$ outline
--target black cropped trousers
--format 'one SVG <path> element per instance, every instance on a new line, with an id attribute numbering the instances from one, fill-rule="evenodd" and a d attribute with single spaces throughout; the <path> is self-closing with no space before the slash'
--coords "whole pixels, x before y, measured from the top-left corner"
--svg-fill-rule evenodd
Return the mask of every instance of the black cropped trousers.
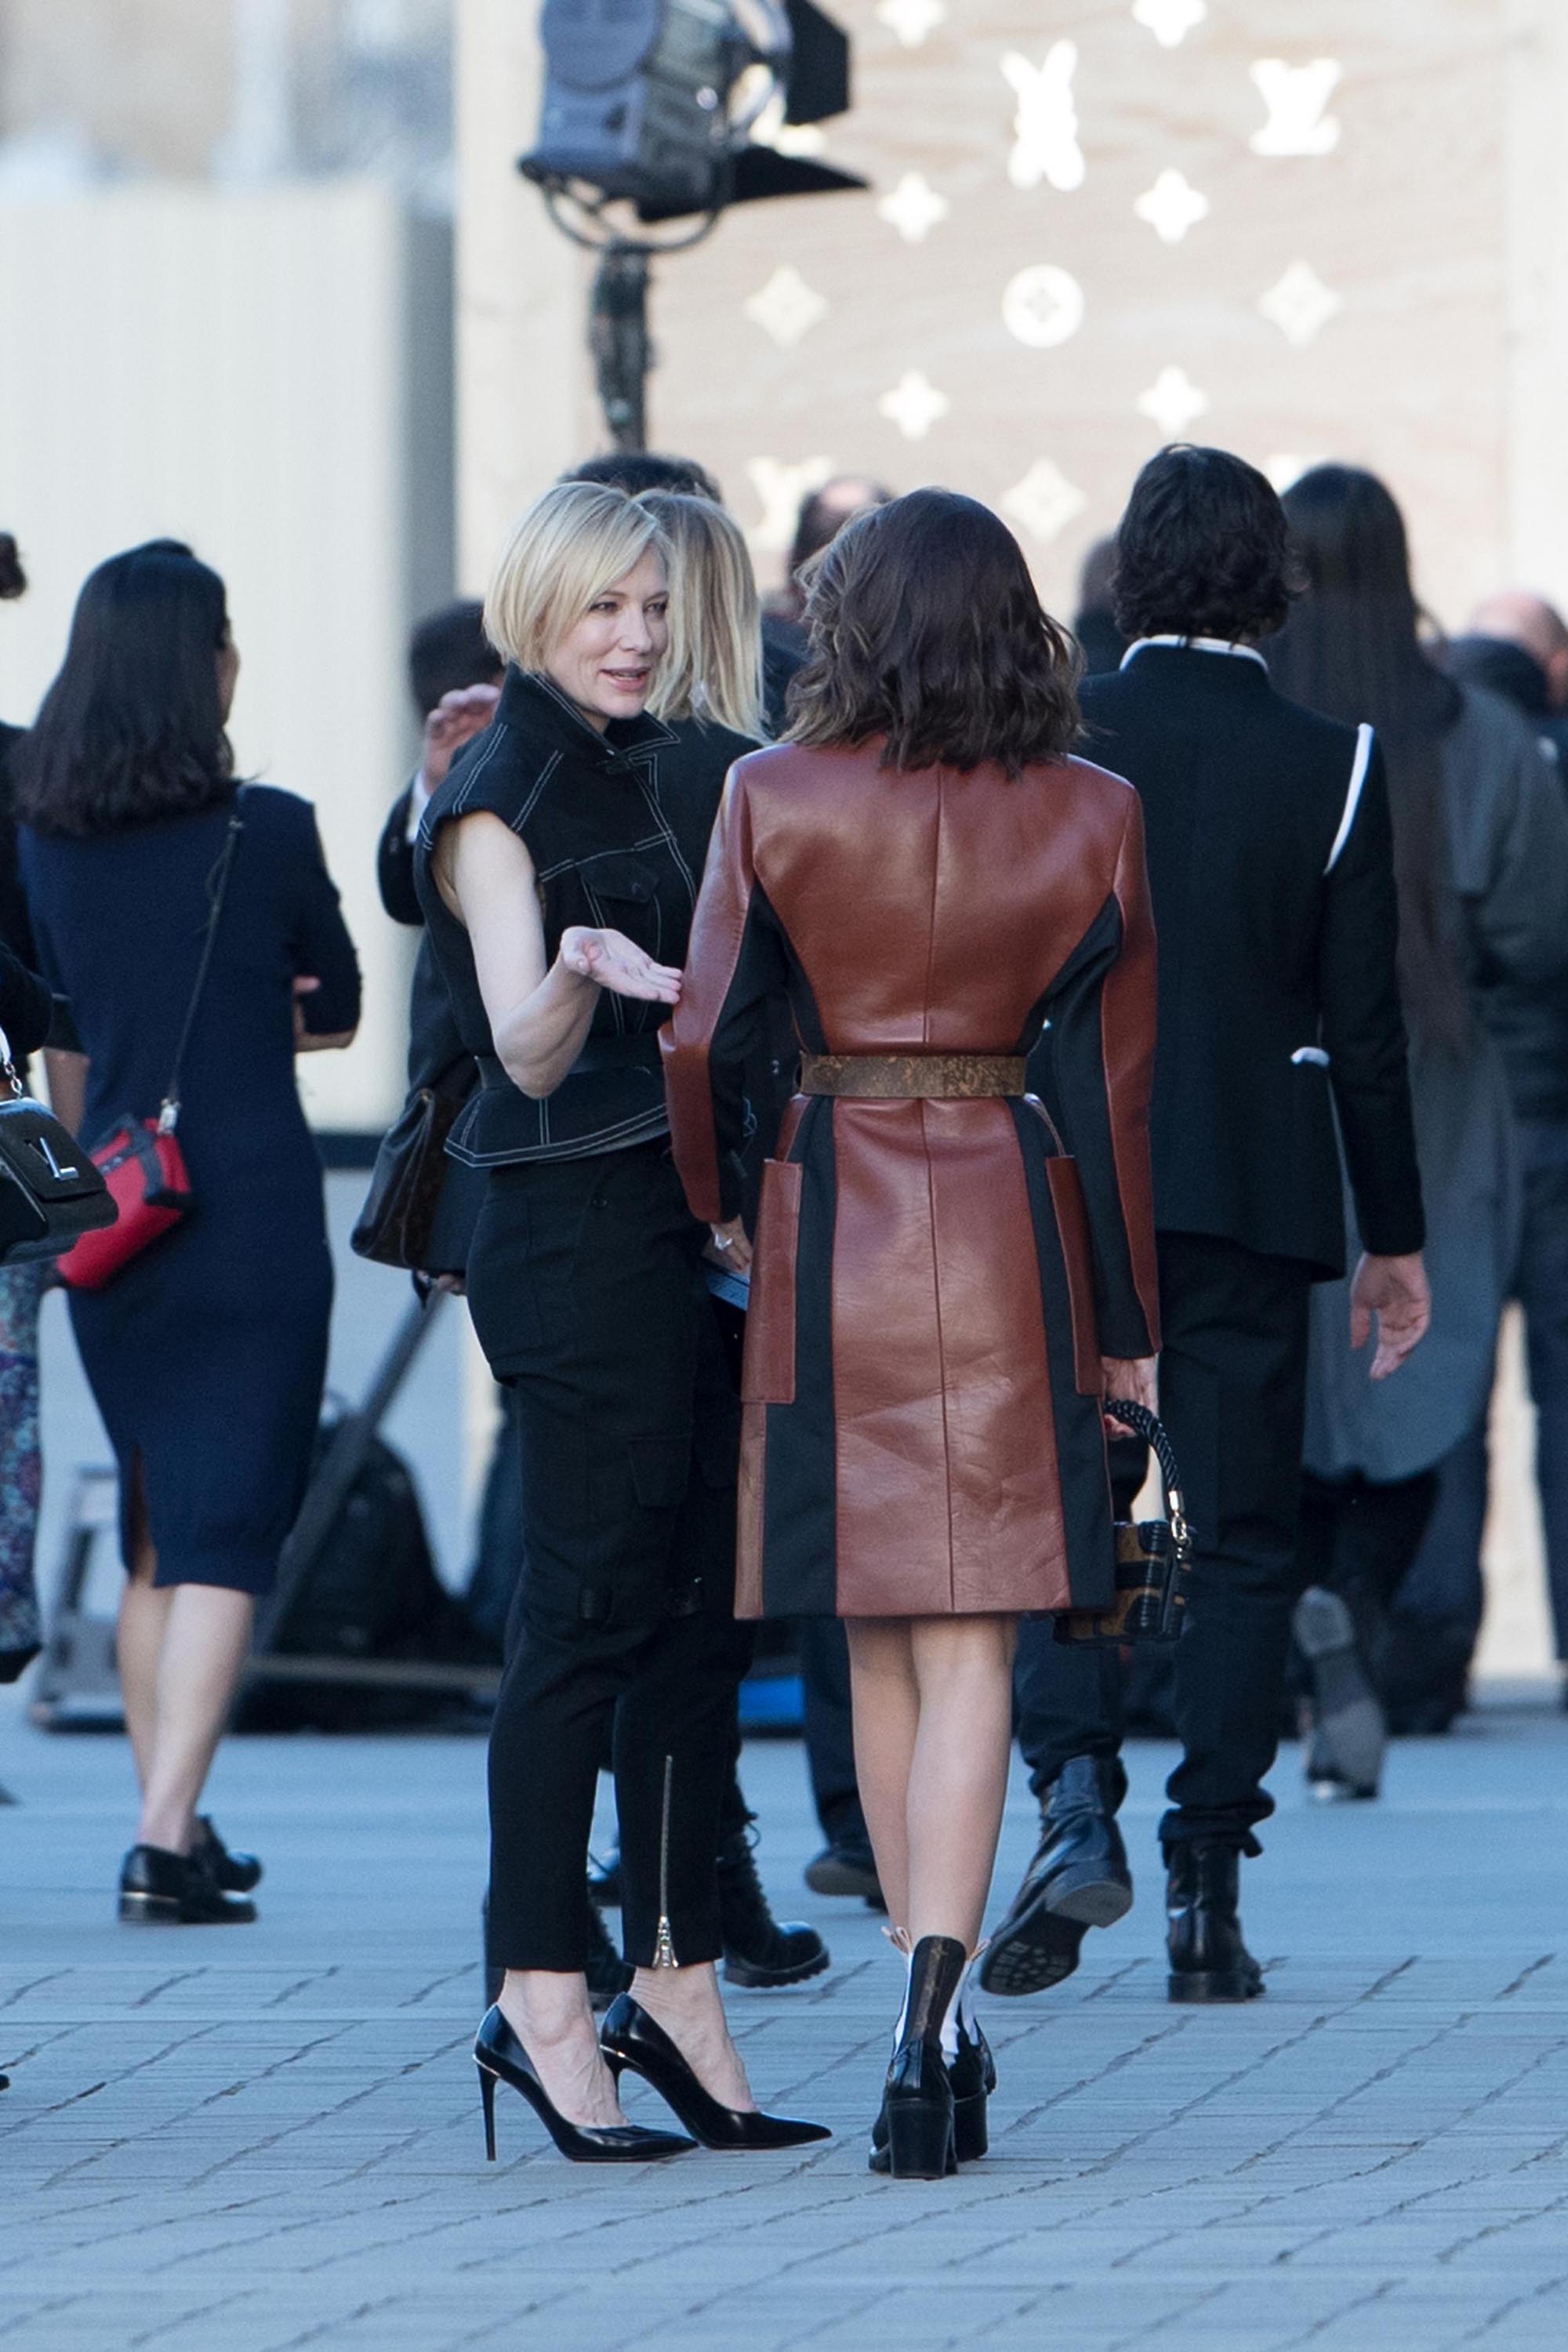
<path id="1" fill-rule="evenodd" d="M 721 1952 L 715 1864 L 722 1798 L 730 1774 L 736 1690 L 751 1657 L 752 1633 L 732 1619 L 739 1410 L 700 1268 L 704 1230 L 691 1220 L 665 1144 L 655 1142 L 590 1159 L 492 1170 L 469 1260 L 468 1292 L 477 1332 L 516 1415 L 523 1493 L 522 1556 L 489 1757 L 490 1812 L 489 1959 L 504 1969 L 576 1971 L 584 1966 L 587 1923 L 584 1874 L 597 1773 L 606 1750 L 612 1759 L 621 1838 L 624 1953 L 637 1966 L 714 1961 Z"/>

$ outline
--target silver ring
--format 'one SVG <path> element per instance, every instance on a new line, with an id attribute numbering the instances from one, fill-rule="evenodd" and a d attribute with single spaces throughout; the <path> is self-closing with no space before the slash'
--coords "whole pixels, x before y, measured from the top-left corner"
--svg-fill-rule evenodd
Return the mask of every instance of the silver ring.
<path id="1" fill-rule="evenodd" d="M 731 1250 L 734 1245 L 732 1239 L 721 1237 L 716 1235 L 714 1239 L 716 1247 L 721 1250 Z"/>

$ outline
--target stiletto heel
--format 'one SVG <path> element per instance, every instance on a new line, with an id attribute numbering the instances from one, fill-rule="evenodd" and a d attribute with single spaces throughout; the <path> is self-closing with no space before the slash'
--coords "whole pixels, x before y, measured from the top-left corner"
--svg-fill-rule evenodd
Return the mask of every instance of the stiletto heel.
<path id="1" fill-rule="evenodd" d="M 629 1994 L 622 1994 L 608 2011 L 601 2030 L 601 2050 L 616 2077 L 628 2069 L 641 2076 L 667 2101 L 689 2132 L 707 2149 L 755 2152 L 779 2149 L 829 2138 L 832 2133 L 824 2126 L 726 2107 L 708 2092 L 673 2040 Z"/>
<path id="2" fill-rule="evenodd" d="M 485 2113 L 488 2158 L 495 2159 L 493 2107 L 495 2082 L 504 2081 L 524 2096 L 544 2125 L 558 2150 L 571 2161 L 605 2163 L 647 2161 L 690 2150 L 694 2141 L 678 2134 L 630 2125 L 605 2126 L 577 2126 L 563 2116 L 549 2096 L 524 2046 L 498 2006 L 492 2006 L 482 2021 L 474 2046 L 474 2058 L 480 2074 Z"/>
<path id="3" fill-rule="evenodd" d="M 940 2044 L 942 2026 L 961 1986 L 969 1956 L 963 1944 L 952 1937 L 925 1937 L 914 1948 L 901 2035 L 888 2073 L 882 2109 L 886 2120 L 888 2168 L 893 2178 L 939 2179 L 956 2170 L 954 2087 Z"/>

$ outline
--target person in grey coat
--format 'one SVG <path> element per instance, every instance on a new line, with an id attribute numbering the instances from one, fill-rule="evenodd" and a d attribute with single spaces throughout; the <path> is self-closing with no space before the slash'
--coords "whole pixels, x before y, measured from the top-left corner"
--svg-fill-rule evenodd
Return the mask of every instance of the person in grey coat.
<path id="1" fill-rule="evenodd" d="M 1479 1009 L 1487 990 L 1538 987 L 1568 968 L 1568 805 L 1529 725 L 1501 698 L 1446 678 L 1422 648 L 1403 521 L 1393 498 L 1371 474 L 1328 465 L 1304 475 L 1284 499 L 1310 583 L 1268 656 L 1280 690 L 1328 715 L 1373 723 L 1387 766 L 1400 906 L 1400 979 L 1411 1043 L 1410 1075 L 1427 1226 L 1426 1261 L 1434 1303 L 1430 1333 L 1398 1382 L 1373 1384 L 1347 1340 L 1344 1285 L 1321 1285 L 1313 1295 L 1302 1563 L 1307 1587 L 1296 1627 L 1312 1670 L 1315 1724 L 1307 1775 L 1323 1796 L 1376 1794 L 1384 1723 L 1361 1667 L 1375 1667 L 1386 1637 L 1386 1614 L 1423 1541 L 1438 1494 L 1438 1466 L 1485 1424 L 1500 1324 L 1517 1260 L 1521 1207 L 1520 1156 L 1505 1068 Z"/>

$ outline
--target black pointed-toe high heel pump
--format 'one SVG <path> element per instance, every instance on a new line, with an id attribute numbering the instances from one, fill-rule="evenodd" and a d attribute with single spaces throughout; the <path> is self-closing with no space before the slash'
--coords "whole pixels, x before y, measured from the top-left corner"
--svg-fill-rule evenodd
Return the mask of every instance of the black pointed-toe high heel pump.
<path id="1" fill-rule="evenodd" d="M 658 2091 L 695 2139 L 708 2149 L 756 2152 L 785 2148 L 830 2138 L 826 2126 L 723 2106 L 703 2085 L 668 2032 L 628 1994 L 622 1994 L 611 2007 L 601 2028 L 601 2046 L 606 2062 L 618 2077 L 623 2069 L 635 2072 Z"/>
<path id="2" fill-rule="evenodd" d="M 482 2021 L 474 2047 L 483 2105 L 488 2160 L 496 2161 L 495 2087 L 498 2081 L 508 2083 L 531 2105 L 560 2152 L 571 2161 L 599 2163 L 631 2163 L 664 2158 L 692 2149 L 693 2140 L 679 2134 L 628 2125 L 607 2126 L 576 2126 L 562 2116 L 551 2100 L 523 2045 L 499 2008 L 492 2006 Z"/>
<path id="3" fill-rule="evenodd" d="M 940 2179 L 957 2169 L 955 2087 L 941 2047 L 942 2024 L 961 1984 L 969 1956 L 963 1944 L 956 1938 L 927 1936 L 915 1946 L 902 2032 L 887 2075 L 882 2109 L 887 2133 L 887 2168 L 894 2179 Z"/>

